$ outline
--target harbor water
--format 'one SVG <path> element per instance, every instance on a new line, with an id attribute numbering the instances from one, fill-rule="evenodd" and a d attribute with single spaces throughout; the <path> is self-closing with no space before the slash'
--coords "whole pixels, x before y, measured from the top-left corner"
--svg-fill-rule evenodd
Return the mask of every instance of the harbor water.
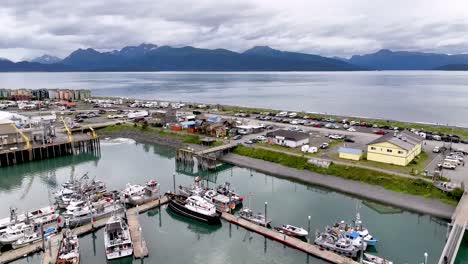
<path id="1" fill-rule="evenodd" d="M 436 263 L 444 246 L 447 229 L 447 223 L 431 216 L 418 214 L 363 201 L 356 198 L 329 190 L 277 178 L 243 168 L 223 164 L 216 173 L 200 173 L 204 180 L 204 184 L 213 187 L 226 181 L 230 182 L 238 192 L 246 197 L 245 204 L 250 204 L 257 211 L 264 211 L 264 202 L 268 201 L 268 217 L 273 220 L 272 225 L 291 224 L 307 228 L 308 222 L 307 217 L 311 215 L 311 237 L 317 231 L 340 220 L 352 220 L 356 212 L 356 205 L 360 204 L 361 219 L 379 241 L 376 248 L 369 251 L 399 263 L 422 263 L 426 251 L 429 255 L 429 263 Z M 4 168 L 0 168 L 0 198 L 2 202 L 0 209 L 0 216 L 7 217 L 9 206 L 15 206 L 22 210 L 40 207 L 53 202 L 53 192 L 73 174 L 78 177 L 86 173 L 108 183 L 109 188 L 123 188 L 127 182 L 143 184 L 151 179 L 156 179 L 161 183 L 161 191 L 173 190 L 173 173 L 176 172 L 176 185 L 190 185 L 198 173 L 186 167 L 175 166 L 175 149 L 158 145 L 140 144 L 127 139 L 101 141 L 101 152 L 99 156 L 87 155 L 65 157 Z M 249 263 L 325 263 L 319 259 L 265 238 L 223 221 L 220 226 L 209 226 L 173 214 L 163 206 L 140 215 L 140 221 L 149 250 L 149 258 L 143 260 L 121 259 L 111 263 L 230 263 L 234 264 Z M 81 263 L 106 263 L 102 230 L 81 238 Z M 14 262 L 17 263 L 40 263 L 40 254 Z"/>
<path id="2" fill-rule="evenodd" d="M 374 71 L 370 72 L 161 72 L 120 72 L 32 73 L 0 73 L 0 88 L 90 88 L 94 96 L 117 96 L 146 99 L 154 99 L 236 105 L 300 111 L 309 111 L 340 115 L 347 115 L 417 122 L 423 122 L 463 126 L 468 127 L 468 72 L 426 71 Z"/>

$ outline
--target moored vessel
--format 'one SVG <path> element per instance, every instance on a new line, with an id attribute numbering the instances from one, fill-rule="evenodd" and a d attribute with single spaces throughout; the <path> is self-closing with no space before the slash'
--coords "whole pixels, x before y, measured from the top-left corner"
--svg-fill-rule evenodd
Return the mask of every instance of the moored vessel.
<path id="1" fill-rule="evenodd" d="M 128 203 L 129 203 L 135 206 L 143 204 L 157 199 L 160 197 L 159 188 L 159 183 L 155 180 L 150 180 L 146 185 L 144 189 L 144 193 L 142 194 L 133 195 L 128 198 Z"/>
<path id="2" fill-rule="evenodd" d="M 279 227 L 275 227 L 275 231 L 276 230 L 281 233 L 286 234 L 286 235 L 295 237 L 302 238 L 306 237 L 308 235 L 308 231 L 307 231 L 304 229 L 303 228 L 290 225 L 283 225 Z"/>
<path id="3" fill-rule="evenodd" d="M 60 244 L 57 257 L 56 264 L 77 264 L 80 262 L 79 245 L 79 240 L 77 236 L 73 234 L 73 233 L 70 229 L 66 229 L 63 234 L 63 237 Z"/>
<path id="4" fill-rule="evenodd" d="M 104 229 L 104 242 L 106 250 L 106 258 L 109 260 L 125 257 L 133 255 L 133 245 L 130 234 L 128 226 L 124 218 L 119 214 L 113 214 L 108 220 Z"/>
<path id="5" fill-rule="evenodd" d="M 267 219 L 262 213 L 253 213 L 253 211 L 249 208 L 243 207 L 238 213 L 240 217 L 244 219 L 254 223 L 262 226 L 267 227 L 270 225 L 271 221 L 272 220 Z"/>
<path id="6" fill-rule="evenodd" d="M 362 263 L 367 264 L 393 264 L 393 262 L 385 259 L 368 253 L 364 253 Z"/>
<path id="7" fill-rule="evenodd" d="M 171 210 L 178 214 L 195 219 L 196 220 L 210 224 L 220 224 L 220 213 L 216 212 L 216 206 L 208 202 L 201 197 L 197 196 L 193 196 L 187 197 L 180 195 L 173 195 L 170 200 L 168 205 Z"/>

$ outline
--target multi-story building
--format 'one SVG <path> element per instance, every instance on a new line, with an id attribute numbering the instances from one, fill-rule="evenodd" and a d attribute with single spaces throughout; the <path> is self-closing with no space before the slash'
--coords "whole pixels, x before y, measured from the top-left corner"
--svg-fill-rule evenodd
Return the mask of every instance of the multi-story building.
<path id="1" fill-rule="evenodd" d="M 0 91 L 0 99 L 6 99 L 10 97 L 11 90 L 3 88 L 1 88 Z"/>
<path id="2" fill-rule="evenodd" d="M 42 100 L 49 99 L 49 91 L 46 89 L 35 89 L 37 90 L 32 90 L 32 97 L 37 100 Z"/>
<path id="3" fill-rule="evenodd" d="M 24 88 L 20 89 L 11 90 L 10 96 L 10 100 L 11 99 L 19 101 L 28 101 L 32 99 L 32 90 L 30 89 L 22 89 Z"/>
<path id="4" fill-rule="evenodd" d="M 49 95 L 49 99 L 53 100 L 57 98 L 57 92 L 59 92 L 55 89 L 49 89 L 48 91 Z"/>
<path id="5" fill-rule="evenodd" d="M 57 98 L 55 99 L 64 100 L 73 100 L 74 98 L 74 92 L 71 90 L 58 90 L 55 96 Z"/>

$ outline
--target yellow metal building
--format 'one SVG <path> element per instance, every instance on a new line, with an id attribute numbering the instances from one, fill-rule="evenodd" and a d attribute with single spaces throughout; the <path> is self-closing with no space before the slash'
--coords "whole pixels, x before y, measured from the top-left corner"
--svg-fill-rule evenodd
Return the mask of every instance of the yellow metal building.
<path id="1" fill-rule="evenodd" d="M 367 153 L 367 160 L 375 161 L 390 164 L 402 166 L 406 166 L 417 156 L 422 152 L 422 144 L 423 138 L 408 131 L 403 131 L 401 132 L 397 132 L 393 134 L 389 133 L 369 143 Z"/>
<path id="2" fill-rule="evenodd" d="M 358 161 L 362 158 L 362 151 L 363 150 L 350 148 L 340 147 L 338 151 L 339 155 L 339 158 Z"/>

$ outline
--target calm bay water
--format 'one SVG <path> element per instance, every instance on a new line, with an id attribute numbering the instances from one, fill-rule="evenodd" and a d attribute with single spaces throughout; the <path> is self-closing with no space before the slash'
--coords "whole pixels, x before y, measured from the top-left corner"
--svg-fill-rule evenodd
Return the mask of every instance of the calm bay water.
<path id="1" fill-rule="evenodd" d="M 116 96 L 214 103 L 292 110 L 299 110 L 336 114 L 420 122 L 424 122 L 464 126 L 468 127 L 468 72 L 416 71 L 382 71 L 378 72 L 305 72 L 281 73 L 277 72 L 239 73 L 206 73 L 176 72 L 118 73 L 0 73 L 0 87 L 13 88 L 23 87 L 28 88 L 87 88 L 92 90 L 93 95 L 106 96 Z"/>
<path id="2" fill-rule="evenodd" d="M 103 141 L 100 157 L 84 155 L 72 157 L 65 157 L 0 169 L 0 198 L 2 202 L 0 209 L 0 215 L 8 216 L 8 206 L 13 205 L 22 210 L 42 206 L 53 201 L 53 192 L 68 179 L 71 173 L 80 176 L 85 173 L 107 182 L 110 188 L 122 188 L 127 182 L 143 183 L 151 179 L 157 179 L 161 184 L 161 191 L 173 189 L 172 173 L 177 170 L 176 178 L 177 184 L 189 185 L 198 173 L 176 167 L 174 159 L 175 153 L 173 149 L 157 145 L 138 144 L 131 142 L 119 144 Z M 240 263 L 323 263 L 323 261 L 254 234 L 250 237 L 246 230 L 223 221 L 221 226 L 207 226 L 175 215 L 163 206 L 161 210 L 155 209 L 139 216 L 150 251 L 150 257 L 142 263 Z M 253 209 L 263 210 L 265 200 L 269 203 L 269 215 L 273 220 L 273 226 L 287 223 L 307 227 L 307 216 L 311 215 L 311 230 L 321 229 L 335 221 L 343 219 L 352 220 L 358 199 L 328 190 L 280 179 L 250 170 L 231 166 L 225 166 L 216 174 L 204 175 L 206 185 L 213 186 L 229 180 L 240 194 L 254 193 L 251 202 Z M 442 250 L 446 233 L 446 223 L 428 216 L 397 210 L 390 214 L 380 213 L 364 203 L 360 210 L 363 219 L 374 235 L 380 239 L 376 254 L 390 258 L 396 263 L 421 263 L 424 251 L 429 253 L 429 263 L 435 263 Z M 95 234 L 81 238 L 82 263 L 105 263 L 102 229 Z M 20 260 L 14 263 L 39 263 L 41 256 L 36 256 Z M 131 258 L 111 263 L 133 263 Z"/>

